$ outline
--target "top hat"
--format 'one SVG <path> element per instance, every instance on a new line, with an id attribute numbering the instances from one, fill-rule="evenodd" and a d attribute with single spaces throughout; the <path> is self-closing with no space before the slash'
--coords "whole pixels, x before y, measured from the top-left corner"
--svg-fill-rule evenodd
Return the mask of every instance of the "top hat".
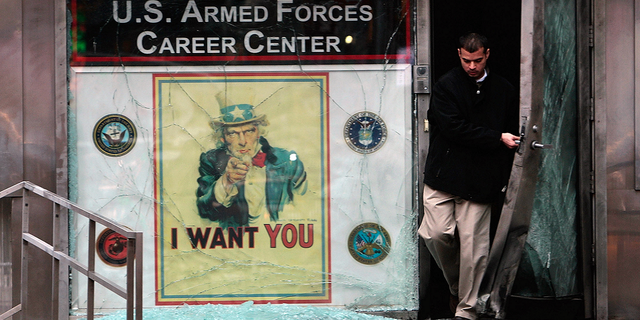
<path id="1" fill-rule="evenodd" d="M 232 126 L 241 125 L 257 121 L 265 120 L 265 115 L 256 115 L 254 106 L 250 104 L 234 104 L 229 98 L 228 99 L 223 91 L 215 95 L 220 107 L 220 116 L 212 121 L 212 125 L 221 126 Z"/>

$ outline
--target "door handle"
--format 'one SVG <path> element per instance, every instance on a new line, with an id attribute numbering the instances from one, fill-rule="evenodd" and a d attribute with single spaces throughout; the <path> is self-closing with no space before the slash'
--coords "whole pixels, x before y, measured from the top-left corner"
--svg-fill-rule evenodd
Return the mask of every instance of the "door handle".
<path id="1" fill-rule="evenodd" d="M 515 143 L 519 145 L 518 146 L 516 150 L 517 153 L 521 154 L 522 152 L 522 146 L 525 145 L 525 127 L 526 119 L 525 119 L 521 127 L 520 132 L 520 139 Z"/>
<path id="2" fill-rule="evenodd" d="M 540 142 L 534 140 L 531 144 L 531 148 L 534 149 L 553 149 L 553 145 L 549 144 L 545 144 L 539 143 Z"/>
<path id="3" fill-rule="evenodd" d="M 518 147 L 515 152 L 522 153 L 522 149 L 523 145 L 526 145 L 525 130 L 526 118 L 524 118 L 521 126 L 520 135 L 520 140 L 515 142 L 518 144 Z M 531 149 L 535 150 L 536 149 L 554 149 L 553 145 L 549 144 L 544 144 L 535 140 L 533 141 L 532 141 L 530 145 Z M 537 124 L 532 126 L 532 130 L 535 134 L 536 133 L 538 132 L 538 128 Z"/>

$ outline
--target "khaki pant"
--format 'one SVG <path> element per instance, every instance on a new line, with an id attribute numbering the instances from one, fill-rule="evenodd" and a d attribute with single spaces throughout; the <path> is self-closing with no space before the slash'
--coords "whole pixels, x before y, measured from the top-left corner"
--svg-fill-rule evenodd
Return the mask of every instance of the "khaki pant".
<path id="1" fill-rule="evenodd" d="M 428 249 L 443 272 L 452 294 L 458 297 L 460 301 L 456 309 L 456 316 L 472 319 L 477 319 L 475 308 L 479 286 L 485 271 L 490 244 L 490 227 L 491 205 L 472 202 L 450 194 L 432 189 L 425 184 L 423 194 L 424 216 L 418 232 L 425 242 Z"/>

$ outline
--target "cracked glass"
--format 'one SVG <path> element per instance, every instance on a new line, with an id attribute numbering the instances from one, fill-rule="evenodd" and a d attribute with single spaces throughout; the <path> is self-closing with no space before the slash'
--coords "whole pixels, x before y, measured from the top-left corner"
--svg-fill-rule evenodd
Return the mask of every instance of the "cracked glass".
<path id="1" fill-rule="evenodd" d="M 579 295 L 578 273 L 577 200 L 577 103 L 576 70 L 576 28 L 575 3 L 559 1 L 545 1 L 545 85 L 544 92 L 543 137 L 544 143 L 553 145 L 553 149 L 542 152 L 529 232 L 512 292 L 515 295 L 530 297 L 570 297 Z"/>
<path id="2" fill-rule="evenodd" d="M 181 306 L 187 313 L 201 305 L 217 305 L 220 312 L 230 305 L 257 318 L 275 313 L 286 314 L 295 307 L 322 306 L 311 314 L 355 319 L 340 312 L 417 310 L 417 251 L 415 197 L 415 177 L 411 83 L 410 1 L 89 1 L 70 1 L 72 40 L 70 75 L 69 147 L 70 151 L 70 194 L 73 201 L 128 228 L 144 232 L 144 305 L 153 315 Z M 126 248 L 118 236 L 99 226 L 96 235 L 97 272 L 125 287 Z M 71 222 L 72 253 L 86 264 L 88 221 L 78 217 Z M 124 300 L 97 285 L 95 306 L 103 313 L 125 308 Z M 81 314 L 87 305 L 87 280 L 75 273 L 72 280 L 72 309 Z"/>

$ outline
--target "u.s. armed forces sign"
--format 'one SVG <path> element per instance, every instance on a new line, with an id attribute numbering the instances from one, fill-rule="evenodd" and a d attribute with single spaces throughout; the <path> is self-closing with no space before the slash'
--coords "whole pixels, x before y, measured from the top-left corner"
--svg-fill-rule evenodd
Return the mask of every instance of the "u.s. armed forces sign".
<path id="1" fill-rule="evenodd" d="M 230 0 L 150 0 L 145 1 L 127 0 L 72 0 L 73 26 L 73 46 L 72 65 L 82 65 L 123 63 L 128 64 L 160 64 L 168 62 L 207 63 L 255 63 L 274 62 L 278 63 L 331 62 L 368 63 L 407 61 L 411 59 L 410 48 L 410 26 L 409 11 L 410 1 L 394 0 L 324 1 L 310 0 L 258 0 L 238 2 Z"/>

